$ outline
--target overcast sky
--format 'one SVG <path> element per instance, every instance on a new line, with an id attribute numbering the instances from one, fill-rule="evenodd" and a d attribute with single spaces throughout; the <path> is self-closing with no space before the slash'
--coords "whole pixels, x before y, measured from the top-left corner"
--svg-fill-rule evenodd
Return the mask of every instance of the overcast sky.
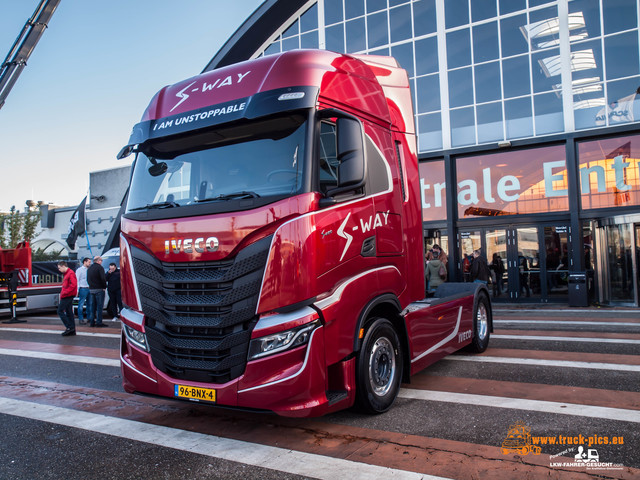
<path id="1" fill-rule="evenodd" d="M 217 0 L 112 0 L 105 2 L 78 0 L 62 0 L 0 113 L 0 211 L 6 211 L 13 205 L 22 210 L 27 199 L 62 205 L 77 205 L 88 192 L 89 172 L 127 165 L 132 160 L 118 161 L 114 156 L 127 142 L 132 126 L 137 123 L 151 98 L 160 88 L 199 73 L 224 43 L 263 0 L 236 0 L 232 2 Z M 0 5 L 0 62 L 4 59 L 18 34 L 40 0 L 1 0 Z"/>

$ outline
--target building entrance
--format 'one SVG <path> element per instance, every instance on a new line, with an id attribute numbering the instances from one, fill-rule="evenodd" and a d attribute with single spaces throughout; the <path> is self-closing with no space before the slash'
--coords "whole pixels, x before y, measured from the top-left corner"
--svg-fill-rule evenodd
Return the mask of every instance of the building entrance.
<path id="1" fill-rule="evenodd" d="M 492 272 L 491 288 L 495 299 L 499 301 L 526 302 L 568 301 L 569 247 L 569 225 L 542 225 L 530 226 L 510 225 L 499 228 L 482 228 L 461 231 L 459 237 L 460 255 L 461 261 L 459 265 L 464 281 L 471 281 L 470 268 L 473 250 L 480 248 L 486 256 Z"/>
<path id="2" fill-rule="evenodd" d="M 638 306 L 639 302 L 638 295 L 638 290 L 640 282 L 640 222 L 636 223 L 625 223 L 605 225 L 598 229 L 597 239 L 600 245 L 598 263 L 599 296 L 602 303 L 620 305 Z"/>

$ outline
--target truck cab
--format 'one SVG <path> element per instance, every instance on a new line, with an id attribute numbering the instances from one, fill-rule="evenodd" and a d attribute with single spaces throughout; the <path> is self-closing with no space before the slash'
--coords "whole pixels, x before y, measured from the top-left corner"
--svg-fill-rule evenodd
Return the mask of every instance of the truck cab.
<path id="1" fill-rule="evenodd" d="M 243 62 L 199 75 L 161 90 L 153 99 L 119 157 L 135 153 L 129 196 L 121 227 L 121 263 L 123 310 L 122 366 L 125 390 L 238 407 L 264 409 L 291 416 L 319 415 L 358 404 L 366 411 L 381 412 L 391 407 L 403 378 L 467 344 L 486 349 L 492 319 L 487 287 L 450 284 L 432 299 L 425 299 L 421 209 L 415 136 L 408 77 L 392 58 L 351 56 L 324 51 L 299 50 Z"/>

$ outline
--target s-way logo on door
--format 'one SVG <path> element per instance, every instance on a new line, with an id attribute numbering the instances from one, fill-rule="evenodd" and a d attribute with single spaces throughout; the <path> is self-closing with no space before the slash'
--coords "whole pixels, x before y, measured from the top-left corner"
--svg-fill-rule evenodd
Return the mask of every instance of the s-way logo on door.
<path id="1" fill-rule="evenodd" d="M 252 72 L 248 71 L 244 73 L 237 73 L 233 75 L 229 75 L 223 78 L 219 78 L 211 83 L 203 80 L 201 91 L 205 92 L 227 86 L 241 83 L 245 76 Z M 200 87 L 190 88 L 198 82 L 194 81 L 175 94 L 180 100 L 170 109 L 170 113 L 190 97 L 187 91 L 194 93 L 200 91 Z"/>
<path id="2" fill-rule="evenodd" d="M 352 231 L 358 231 L 359 228 L 364 233 L 368 232 L 384 225 L 388 225 L 388 217 L 390 210 L 385 212 L 379 212 L 374 215 L 371 215 L 367 221 L 360 219 L 360 226 L 356 225 L 351 228 Z M 341 262 L 353 240 L 353 236 L 345 231 L 345 227 L 346 227 L 351 215 L 351 212 L 349 212 L 337 231 L 338 236 L 345 239 L 346 243 L 340 259 Z"/>

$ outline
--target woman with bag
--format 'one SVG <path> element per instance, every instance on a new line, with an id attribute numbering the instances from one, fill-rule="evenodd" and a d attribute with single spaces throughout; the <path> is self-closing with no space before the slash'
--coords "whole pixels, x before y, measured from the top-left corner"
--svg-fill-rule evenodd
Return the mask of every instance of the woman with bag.
<path id="1" fill-rule="evenodd" d="M 446 266 L 442 261 L 437 258 L 435 258 L 429 262 L 426 268 L 426 275 L 428 287 L 428 292 L 432 292 L 436 290 L 438 286 L 446 282 L 447 274 Z"/>

